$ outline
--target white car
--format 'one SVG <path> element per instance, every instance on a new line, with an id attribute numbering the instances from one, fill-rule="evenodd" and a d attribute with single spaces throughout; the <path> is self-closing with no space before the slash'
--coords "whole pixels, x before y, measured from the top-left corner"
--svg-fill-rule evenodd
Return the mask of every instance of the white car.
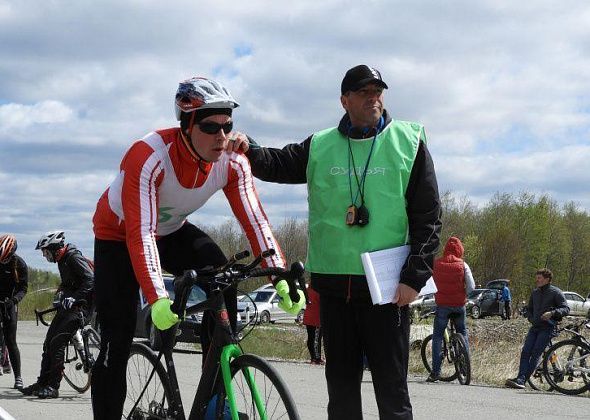
<path id="1" fill-rule="evenodd" d="M 590 300 L 584 298 L 580 295 L 574 292 L 565 291 L 563 292 L 570 310 L 569 316 L 581 316 L 590 318 Z"/>
<path id="2" fill-rule="evenodd" d="M 288 314 L 278 307 L 280 298 L 272 284 L 267 284 L 244 296 L 238 303 L 238 314 L 240 315 L 242 322 L 246 323 L 257 311 L 258 321 L 263 324 L 268 323 L 273 323 L 278 320 L 292 320 L 298 323 L 302 323 L 304 308 L 296 315 Z"/>

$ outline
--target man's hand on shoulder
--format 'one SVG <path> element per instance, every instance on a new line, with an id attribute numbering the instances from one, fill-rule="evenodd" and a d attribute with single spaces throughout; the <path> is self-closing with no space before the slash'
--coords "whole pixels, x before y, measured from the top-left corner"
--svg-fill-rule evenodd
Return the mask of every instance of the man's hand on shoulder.
<path id="1" fill-rule="evenodd" d="M 231 131 L 228 136 L 228 144 L 225 151 L 229 152 L 246 153 L 249 148 L 249 143 L 248 139 L 246 135 L 240 132 L 236 131 Z"/>
<path id="2" fill-rule="evenodd" d="M 394 299 L 393 303 L 398 303 L 396 304 L 400 307 L 407 305 L 416 299 L 418 295 L 418 291 L 415 290 L 411 287 L 405 284 L 400 283 L 397 290 L 396 296 Z"/>

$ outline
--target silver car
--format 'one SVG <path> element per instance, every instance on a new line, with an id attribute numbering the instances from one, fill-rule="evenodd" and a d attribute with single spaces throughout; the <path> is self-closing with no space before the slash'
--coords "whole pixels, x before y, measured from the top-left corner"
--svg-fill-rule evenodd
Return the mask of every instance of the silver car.
<path id="1" fill-rule="evenodd" d="M 564 294 L 567 303 L 570 309 L 569 316 L 580 316 L 590 318 L 590 300 L 584 298 L 580 295 L 574 292 L 565 291 Z"/>
<path id="2" fill-rule="evenodd" d="M 298 323 L 302 323 L 304 308 L 296 315 L 292 315 L 287 313 L 278 307 L 278 303 L 280 302 L 280 298 L 272 284 L 267 284 L 244 296 L 238 303 L 238 313 L 243 323 L 247 323 L 257 312 L 258 320 L 261 324 L 272 323 L 278 320 L 292 320 Z"/>

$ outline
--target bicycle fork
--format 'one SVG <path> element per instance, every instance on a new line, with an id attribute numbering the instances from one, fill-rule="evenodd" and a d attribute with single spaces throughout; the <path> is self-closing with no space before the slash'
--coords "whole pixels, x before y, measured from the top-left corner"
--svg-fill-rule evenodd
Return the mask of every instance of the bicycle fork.
<path id="1" fill-rule="evenodd" d="M 232 376 L 230 364 L 231 360 L 239 357 L 242 353 L 240 348 L 236 344 L 231 344 L 224 347 L 221 356 L 221 367 L 223 380 L 232 418 L 232 420 L 239 420 L 239 415 L 237 409 L 235 395 L 233 391 L 232 380 Z M 267 415 L 263 401 L 251 371 L 247 368 L 243 368 L 242 372 L 245 378 L 261 420 L 267 420 Z"/>

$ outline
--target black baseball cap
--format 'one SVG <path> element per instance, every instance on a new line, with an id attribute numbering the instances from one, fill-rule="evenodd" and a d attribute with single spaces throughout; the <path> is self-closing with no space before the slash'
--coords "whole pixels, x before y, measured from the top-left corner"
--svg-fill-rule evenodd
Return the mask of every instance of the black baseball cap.
<path id="1" fill-rule="evenodd" d="M 364 65 L 358 65 L 348 70 L 343 78 L 341 86 L 341 94 L 343 95 L 349 91 L 357 91 L 369 83 L 374 83 L 386 89 L 388 88 L 387 84 L 382 79 L 380 72 L 374 68 Z"/>

